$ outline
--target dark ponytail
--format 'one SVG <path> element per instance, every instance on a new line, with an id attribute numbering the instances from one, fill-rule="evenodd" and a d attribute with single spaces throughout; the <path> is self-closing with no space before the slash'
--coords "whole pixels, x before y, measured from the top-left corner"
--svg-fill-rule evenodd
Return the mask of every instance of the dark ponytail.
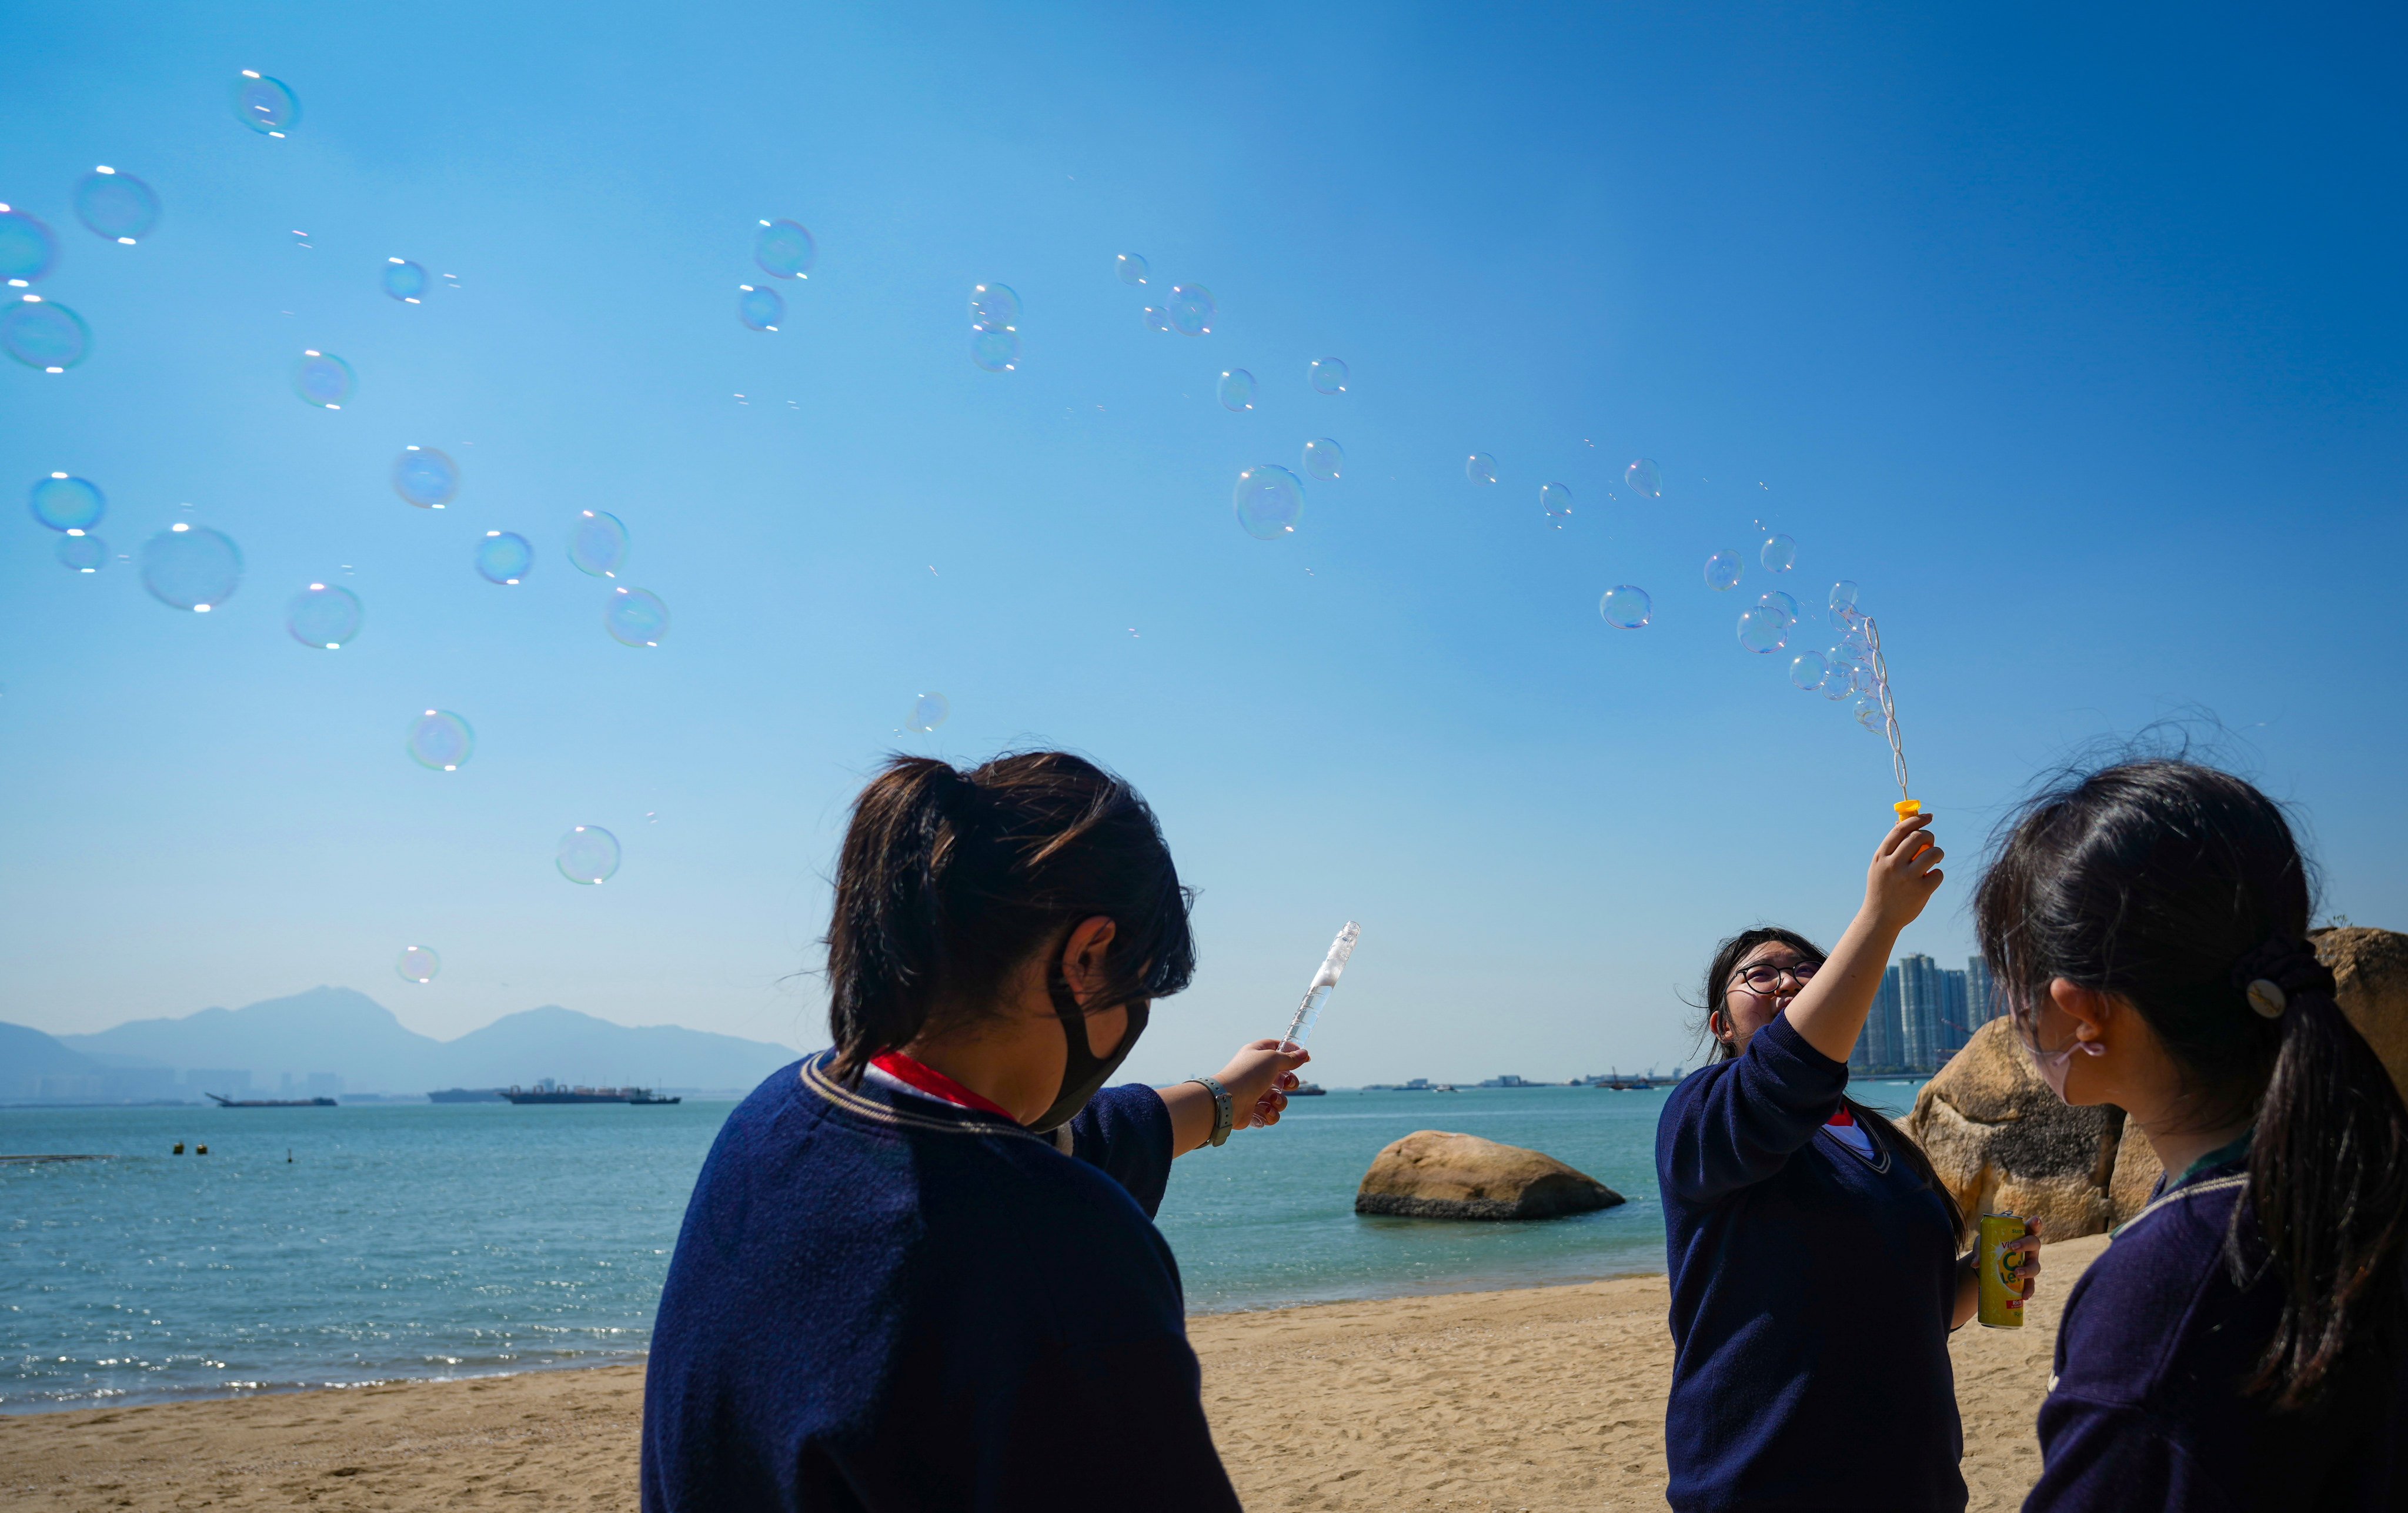
<path id="1" fill-rule="evenodd" d="M 1095 1009 L 1176 993 L 1192 978 L 1196 954 L 1188 920 L 1190 905 L 1151 810 L 1129 784 L 1090 763 L 1061 751 L 1004 756 L 964 774 L 936 759 L 895 757 L 859 795 L 840 850 L 827 945 L 830 1032 L 838 1051 L 834 1074 L 848 1079 L 878 1055 L 907 1046 L 925 1031 L 983 1017 L 1010 973 L 1041 949 L 1054 949 L 1081 920 L 1102 915 L 1115 921 L 1105 986 L 1089 1000 Z"/>
<path id="2" fill-rule="evenodd" d="M 2286 1410 L 2310 1406 L 2368 1352 L 2398 1348 L 2408 1307 L 2401 1278 L 2402 1207 L 2408 1205 L 2408 1109 L 2377 1056 L 2337 1007 L 2331 978 L 2306 943 L 2313 879 L 2280 807 L 2243 779 L 2191 762 L 2152 759 L 2060 777 L 2007 820 L 1973 902 L 1984 955 L 2009 1004 L 2041 1004 L 2057 978 L 2117 996 L 2144 1018 L 2178 1068 L 2191 1127 L 2209 1130 L 2256 1117 L 2247 1203 L 2236 1207 L 2225 1249 L 2236 1282 L 2244 1285 L 2270 1265 L 2281 1278 L 2284 1307 L 2253 1387 Z"/>
<path id="3" fill-rule="evenodd" d="M 1757 926 L 1721 941 L 1707 969 L 1698 1004 L 1705 1015 L 1697 1026 L 1699 1034 L 1716 1040 L 1716 1060 L 1730 1060 L 1739 1053 L 1731 1043 L 1713 1034 L 1713 1016 L 1726 1012 L 1730 981 L 1740 963 L 1760 946 L 1778 941 L 1821 966 L 1828 955 L 1815 944 L 1798 933 L 1778 926 Z M 1918 1143 L 1880 1112 L 1844 1094 L 1842 1100 L 1854 1119 L 1943 1203 L 1954 1234 L 1962 1238 L 1967 1223 L 1961 1207 Z"/>

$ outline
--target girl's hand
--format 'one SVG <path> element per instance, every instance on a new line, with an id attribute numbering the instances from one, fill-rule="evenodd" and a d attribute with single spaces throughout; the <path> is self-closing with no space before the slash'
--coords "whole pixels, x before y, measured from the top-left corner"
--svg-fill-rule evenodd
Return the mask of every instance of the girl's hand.
<path id="1" fill-rule="evenodd" d="M 2022 1280 L 2022 1296 L 2028 1302 L 2036 1292 L 2036 1278 L 2042 1268 L 2042 1222 L 2037 1218 L 2028 1221 L 2026 1236 L 2010 1242 L 2002 1248 L 2004 1251 L 2018 1255 L 2014 1274 Z"/>
<path id="2" fill-rule="evenodd" d="M 1884 839 L 1870 866 L 1861 918 L 1894 935 L 1918 917 L 1944 878 L 1937 866 L 1945 854 L 1927 832 L 1934 818 L 1927 813 L 1902 819 Z"/>
<path id="3" fill-rule="evenodd" d="M 1287 1103 L 1286 1092 L 1300 1084 L 1294 1071 L 1311 1060 L 1310 1052 L 1273 1037 L 1243 1045 L 1217 1077 L 1231 1094 L 1235 1130 L 1276 1124 Z"/>

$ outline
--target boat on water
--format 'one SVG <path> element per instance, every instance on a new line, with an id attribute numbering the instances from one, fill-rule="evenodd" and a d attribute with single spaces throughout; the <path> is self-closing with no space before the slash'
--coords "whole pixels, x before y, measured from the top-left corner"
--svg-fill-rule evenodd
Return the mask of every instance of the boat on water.
<path id="1" fill-rule="evenodd" d="M 1315 1096 L 1326 1095 L 1327 1090 L 1322 1086 L 1312 1082 L 1304 1082 L 1288 1092 L 1288 1097 Z"/>
<path id="2" fill-rule="evenodd" d="M 635 1087 L 600 1088 L 565 1085 L 546 1078 L 528 1090 L 515 1085 L 500 1092 L 512 1105 L 557 1105 L 622 1104 L 640 1106 L 666 1106 L 681 1103 L 680 1096 L 660 1097 L 649 1089 Z"/>
<path id="3" fill-rule="evenodd" d="M 330 1096 L 294 1100 L 235 1100 L 212 1092 L 205 1094 L 220 1106 L 234 1108 L 332 1107 L 337 1106 L 337 1101 Z"/>
<path id="4" fill-rule="evenodd" d="M 468 1089 L 455 1088 L 429 1092 L 426 1095 L 430 1103 L 442 1104 L 469 1103 L 496 1103 L 505 1101 L 505 1094 L 499 1089 Z"/>

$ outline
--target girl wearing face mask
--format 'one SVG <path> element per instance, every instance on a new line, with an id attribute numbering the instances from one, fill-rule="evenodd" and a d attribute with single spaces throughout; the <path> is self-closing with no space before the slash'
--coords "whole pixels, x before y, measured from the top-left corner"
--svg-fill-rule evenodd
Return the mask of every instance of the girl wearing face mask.
<path id="1" fill-rule="evenodd" d="M 2408 1506 L 2408 1290 L 2401 1253 L 2408 1223 L 2408 1111 L 2380 1061 L 2335 1004 L 2333 980 L 2307 943 L 2312 878 L 2280 808 L 2241 778 L 2185 762 L 2147 761 L 2111 767 L 2052 786 L 2015 816 L 1975 896 L 1982 948 L 2038 1067 L 2069 1104 L 2115 1104 L 2138 1123 L 2166 1172 L 2150 1204 L 2125 1223 L 2068 1296 L 2039 1427 L 2045 1468 L 2026 1510 L 2396 1510 Z"/>
<path id="2" fill-rule="evenodd" d="M 1173 1258 L 1151 1222 L 1173 1158 L 1247 1125 L 1276 1123 L 1306 1053 L 1255 1041 L 1217 1075 L 1166 1089 L 1103 1086 L 1144 1030 L 1152 1003 L 1186 986 L 1194 967 L 1188 901 L 1149 808 L 1127 784 L 1079 758 L 1046 751 L 1002 758 L 966 773 L 931 759 L 896 758 L 857 799 L 838 863 L 826 967 L 834 1047 L 774 1076 L 730 1115 L 697 1179 L 660 1303 L 647 1376 L 641 1479 L 645 1510 L 1133 1507 L 1224 1510 L 1239 1506 L 1208 1434 Z"/>
<path id="3" fill-rule="evenodd" d="M 1942 878 L 1928 815 L 1901 821 L 1883 841 L 1870 865 L 1863 905 L 1828 959 L 1801 935 L 1773 927 L 1749 931 L 1722 943 L 1704 983 L 1716 1059 L 1676 1087 L 1659 1119 L 1656 1159 L 1667 1227 L 1675 1365 L 1667 1416 L 1668 1500 L 1674 1510 L 1869 1508 L 1958 1512 L 1968 1502 L 1947 1337 L 1977 1306 L 1972 1256 L 1957 1252 L 1964 1220 L 1921 1150 L 1878 1113 L 1845 1096 L 1847 1064 L 1899 932 L 1918 916 Z M 2038 1272 L 2038 1237 L 2017 1241 L 2028 1278 Z"/>

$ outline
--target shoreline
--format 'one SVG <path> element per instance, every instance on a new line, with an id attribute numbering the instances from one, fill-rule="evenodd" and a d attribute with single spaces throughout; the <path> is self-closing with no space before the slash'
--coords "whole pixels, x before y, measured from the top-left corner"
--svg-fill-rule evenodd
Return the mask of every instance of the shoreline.
<path id="1" fill-rule="evenodd" d="M 1397 1506 L 1544 1510 L 1662 1505 L 1662 1417 L 1671 1365 L 1663 1276 L 1194 1315 L 1188 1330 L 1202 1368 L 1204 1401 L 1225 1464 L 1249 1506 L 1382 1510 Z M 236 1511 L 311 1505 L 394 1513 L 483 1506 L 635 1506 L 643 1373 L 641 1363 L 539 1368 L 505 1375 L 0 1415 L 0 1492 L 26 1513 L 108 1506 L 162 1512 L 204 1504 Z M 1951 1339 L 1972 1510 L 2014 1510 L 2040 1469 L 2032 1421 L 2047 1380 L 2060 1301 L 2106 1239 L 2097 1236 L 2051 1245 L 2046 1288 L 2022 1330 L 1965 1329 Z"/>

